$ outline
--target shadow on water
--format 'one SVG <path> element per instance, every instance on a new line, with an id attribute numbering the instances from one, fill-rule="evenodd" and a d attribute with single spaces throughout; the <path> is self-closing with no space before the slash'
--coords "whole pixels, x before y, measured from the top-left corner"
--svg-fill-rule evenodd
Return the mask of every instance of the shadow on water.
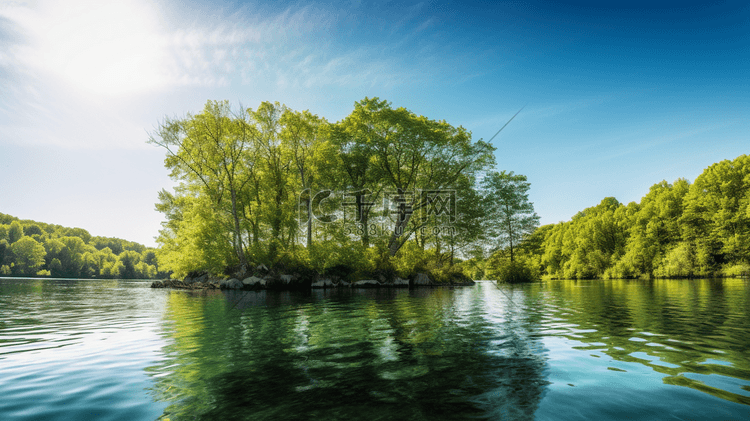
<path id="1" fill-rule="evenodd" d="M 156 399 L 170 402 L 162 418 L 173 420 L 316 419 L 391 419 L 430 420 L 495 419 L 503 415 L 515 419 L 532 419 L 547 385 L 544 377 L 545 353 L 534 331 L 538 326 L 526 317 L 523 290 L 517 294 L 515 306 L 490 283 L 467 289 L 369 290 L 333 290 L 302 293 L 264 291 L 239 294 L 192 295 L 175 291 L 168 297 L 168 329 L 163 333 L 170 343 L 164 350 L 167 358 L 148 370 L 156 380 Z"/>

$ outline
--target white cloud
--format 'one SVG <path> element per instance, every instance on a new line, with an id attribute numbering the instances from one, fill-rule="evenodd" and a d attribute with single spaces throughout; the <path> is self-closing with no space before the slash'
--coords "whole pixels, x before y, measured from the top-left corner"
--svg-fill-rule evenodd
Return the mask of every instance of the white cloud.
<path id="1" fill-rule="evenodd" d="M 415 32 L 429 31 L 429 19 L 415 31 L 391 36 L 386 43 L 378 39 L 359 45 L 342 41 L 339 25 L 351 17 L 339 11 L 310 6 L 289 8 L 273 13 L 245 8 L 230 11 L 214 8 L 207 14 L 187 8 L 167 10 L 170 4 L 155 5 L 144 0 L 123 0 L 119 2 L 88 0 L 16 2 L 0 10 L 0 18 L 10 23 L 11 35 L 0 33 L 0 87 L 4 92 L 0 107 L 4 114 L 0 118 L 0 142 L 51 143 L 75 148 L 143 147 L 145 130 L 165 114 L 180 114 L 189 110 L 170 108 L 178 99 L 191 95 L 205 98 L 213 92 L 229 92 L 241 99 L 262 93 L 275 99 L 294 97 L 301 103 L 306 93 L 325 92 L 328 88 L 369 91 L 375 88 L 389 89 L 401 85 L 413 85 L 434 79 L 445 65 L 431 55 L 438 50 L 415 39 Z M 166 105 L 156 116 L 132 115 L 139 104 L 153 108 L 155 103 Z M 428 53 L 415 55 L 409 52 L 411 47 Z"/>

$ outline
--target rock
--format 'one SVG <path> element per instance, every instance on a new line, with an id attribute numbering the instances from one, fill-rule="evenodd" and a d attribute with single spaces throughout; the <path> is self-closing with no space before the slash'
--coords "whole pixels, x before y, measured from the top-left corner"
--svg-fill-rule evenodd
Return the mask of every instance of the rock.
<path id="1" fill-rule="evenodd" d="M 432 285 L 432 281 L 429 278 L 427 274 L 423 273 L 417 273 L 417 274 L 414 279 L 413 284 L 413 285 L 426 286 Z"/>
<path id="2" fill-rule="evenodd" d="M 245 278 L 249 271 L 247 266 L 246 264 L 244 265 L 240 265 L 238 269 L 235 272 L 235 274 L 238 279 L 242 279 Z"/>
<path id="3" fill-rule="evenodd" d="M 325 278 L 312 283 L 311 286 L 313 288 L 331 288 L 335 286 L 335 285 L 331 279 Z"/>
<path id="4" fill-rule="evenodd" d="M 188 284 L 186 284 L 182 281 L 178 280 L 167 280 L 169 281 L 165 281 L 165 287 L 174 288 L 183 288 L 183 289 L 188 287 Z"/>
<path id="5" fill-rule="evenodd" d="M 183 282 L 186 284 L 203 283 L 207 282 L 209 277 L 208 273 L 204 272 L 190 272 L 185 278 Z"/>
<path id="6" fill-rule="evenodd" d="M 283 284 L 288 285 L 292 283 L 293 277 L 292 275 L 288 275 L 284 274 L 286 275 L 280 275 L 280 277 L 279 277 L 282 283 Z"/>
<path id="7" fill-rule="evenodd" d="M 409 281 L 408 279 L 404 279 L 397 277 L 396 278 L 393 283 L 393 286 L 400 287 L 408 287 L 409 285 Z"/>
<path id="8" fill-rule="evenodd" d="M 186 289 L 194 290 L 203 289 L 213 289 L 226 288 L 226 285 L 219 282 L 207 281 L 203 282 L 199 282 L 192 279 L 188 282 L 178 280 L 166 279 L 168 280 L 154 281 L 151 285 L 152 288 L 163 288 Z"/>
<path id="9" fill-rule="evenodd" d="M 242 282 L 235 278 L 232 278 L 226 282 L 226 288 L 229 289 L 242 289 L 244 285 Z"/>
<path id="10" fill-rule="evenodd" d="M 375 280 L 359 280 L 361 281 L 357 281 L 352 284 L 353 287 L 377 287 L 381 285 L 380 283 Z"/>
<path id="11" fill-rule="evenodd" d="M 262 264 L 261 264 L 256 267 L 256 271 L 263 273 L 268 273 L 269 271 L 268 267 L 266 265 Z"/>
<path id="12" fill-rule="evenodd" d="M 192 286 L 192 289 L 217 289 L 219 285 L 213 282 L 207 282 L 209 281 L 201 283 L 197 283 Z"/>
<path id="13" fill-rule="evenodd" d="M 246 278 L 241 282 L 246 286 L 257 286 L 255 285 L 265 286 L 266 282 L 266 280 L 253 276 Z"/>
<path id="14" fill-rule="evenodd" d="M 223 279 L 218 282 L 218 285 L 220 289 L 226 289 L 227 287 L 227 280 L 226 280 Z"/>

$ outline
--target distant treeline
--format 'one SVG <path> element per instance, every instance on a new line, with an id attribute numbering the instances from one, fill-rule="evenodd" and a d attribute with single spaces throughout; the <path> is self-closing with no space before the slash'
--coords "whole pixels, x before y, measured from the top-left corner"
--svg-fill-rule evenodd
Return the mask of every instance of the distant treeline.
<path id="1" fill-rule="evenodd" d="M 18 218 L 0 213 L 0 276 L 45 276 L 69 278 L 110 278 L 141 279 L 169 276 L 159 271 L 155 250 L 137 243 L 116 238 L 94 237 L 86 230 L 79 228 L 71 228 L 28 220 L 19 220 Z"/>
<path id="2" fill-rule="evenodd" d="M 584 209 L 567 222 L 539 227 L 522 245 L 523 259 L 540 273 L 552 278 L 631 278 L 736 276 L 750 274 L 750 156 L 742 155 L 732 161 L 726 159 L 709 167 L 692 183 L 680 178 L 671 184 L 664 181 L 654 185 L 639 203 L 622 204 L 612 197 L 605 198 L 596 206 Z M 503 257 L 501 252 L 489 260 Z"/>

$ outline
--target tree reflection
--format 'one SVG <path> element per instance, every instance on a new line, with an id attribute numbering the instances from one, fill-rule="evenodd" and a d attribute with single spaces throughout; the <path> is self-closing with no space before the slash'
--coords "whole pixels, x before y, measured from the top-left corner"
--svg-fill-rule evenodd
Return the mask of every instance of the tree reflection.
<path id="1" fill-rule="evenodd" d="M 490 283 L 469 289 L 365 290 L 314 291 L 310 294 L 282 292 L 252 292 L 243 296 L 173 294 L 169 300 L 166 359 L 150 369 L 156 379 L 156 399 L 172 402 L 162 418 L 177 419 L 410 419 L 419 420 L 496 419 L 499 413 L 518 419 L 532 419 L 546 385 L 544 377 L 545 355 L 536 333 L 540 327 L 524 307 L 529 296 L 520 290 L 515 304 L 510 304 Z"/>

